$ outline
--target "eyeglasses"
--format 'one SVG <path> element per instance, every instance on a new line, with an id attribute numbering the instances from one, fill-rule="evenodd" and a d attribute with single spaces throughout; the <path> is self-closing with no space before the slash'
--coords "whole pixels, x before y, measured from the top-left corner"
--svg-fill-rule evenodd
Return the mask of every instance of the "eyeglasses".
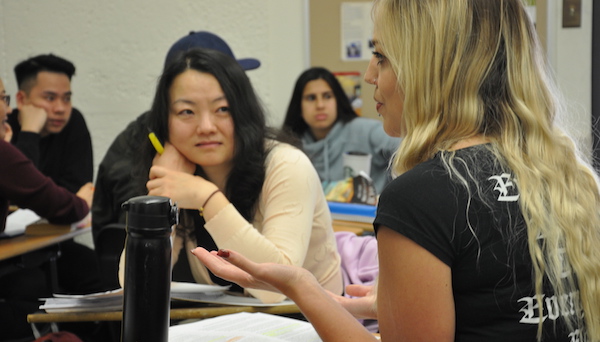
<path id="1" fill-rule="evenodd" d="M 0 96 L 0 100 L 1 99 L 5 102 L 6 106 L 9 106 L 10 104 L 10 99 L 11 99 L 10 95 L 2 95 L 4 96 Z"/>

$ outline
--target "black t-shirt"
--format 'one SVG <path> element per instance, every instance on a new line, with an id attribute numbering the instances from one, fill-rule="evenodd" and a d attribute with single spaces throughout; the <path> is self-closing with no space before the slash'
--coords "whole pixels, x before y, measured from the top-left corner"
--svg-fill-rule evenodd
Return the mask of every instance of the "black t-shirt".
<path id="1" fill-rule="evenodd" d="M 499 165 L 492 153 L 483 145 L 457 150 L 453 164 L 457 171 L 451 179 L 440 153 L 431 160 L 418 165 L 394 180 L 387 186 L 381 195 L 374 223 L 376 230 L 381 224 L 409 238 L 430 252 L 451 268 L 456 318 L 456 341 L 535 341 L 539 319 L 537 301 L 534 295 L 532 266 L 527 244 L 527 234 L 518 201 L 519 192 L 508 168 Z M 558 318 L 557 300 L 546 287 L 544 302 L 544 341 L 575 341 L 564 328 L 564 321 Z M 555 330 L 561 332 L 556 337 Z"/>
<path id="2" fill-rule="evenodd" d="M 27 156 L 42 173 L 50 178 L 57 184 L 68 189 L 75 194 L 85 183 L 93 181 L 93 154 L 91 137 L 83 115 L 74 107 L 69 121 L 60 133 L 52 134 L 42 137 L 38 133 L 22 132 L 18 119 L 19 112 L 16 108 L 8 117 L 8 121 L 13 130 L 12 143 Z"/>

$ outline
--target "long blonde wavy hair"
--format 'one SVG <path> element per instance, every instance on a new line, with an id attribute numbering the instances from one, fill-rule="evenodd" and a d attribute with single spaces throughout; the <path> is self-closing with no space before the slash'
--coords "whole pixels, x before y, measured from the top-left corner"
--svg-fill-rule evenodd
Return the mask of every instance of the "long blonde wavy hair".
<path id="1" fill-rule="evenodd" d="M 458 141 L 476 136 L 485 136 L 498 158 L 512 170 L 520 191 L 520 205 L 527 226 L 528 244 L 531 257 L 540 318 L 542 314 L 542 284 L 545 276 L 558 297 L 579 292 L 579 298 L 575 297 L 576 312 L 584 312 L 564 317 L 570 327 L 585 325 L 589 341 L 600 341 L 600 200 L 597 176 L 580 155 L 573 141 L 556 125 L 555 120 L 564 110 L 540 49 L 535 30 L 519 0 L 374 0 L 373 17 L 381 51 L 392 65 L 405 96 L 402 122 L 406 135 L 392 163 L 393 173 L 398 175 L 431 158 L 438 152 L 447 150 Z M 541 339 L 542 328 L 540 321 L 537 340 Z"/>

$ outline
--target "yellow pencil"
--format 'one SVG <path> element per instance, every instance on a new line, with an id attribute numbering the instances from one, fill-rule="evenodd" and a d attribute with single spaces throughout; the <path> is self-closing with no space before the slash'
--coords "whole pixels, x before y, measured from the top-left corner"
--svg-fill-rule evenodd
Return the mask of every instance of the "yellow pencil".
<path id="1" fill-rule="evenodd" d="M 164 148 L 157 137 L 156 136 L 154 132 L 150 132 L 148 136 L 151 142 L 158 154 L 162 155 L 164 151 Z"/>

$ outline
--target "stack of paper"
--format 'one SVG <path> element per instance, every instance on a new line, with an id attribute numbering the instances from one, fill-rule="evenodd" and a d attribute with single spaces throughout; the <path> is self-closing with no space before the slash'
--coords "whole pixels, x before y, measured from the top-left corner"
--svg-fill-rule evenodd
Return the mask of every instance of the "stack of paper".
<path id="1" fill-rule="evenodd" d="M 34 236 L 44 235 L 65 234 L 76 229 L 86 227 L 91 224 L 91 218 L 90 214 L 80 221 L 70 224 L 56 224 L 50 223 L 45 219 L 40 217 L 33 211 L 29 209 L 19 209 L 7 216 L 5 232 L 0 233 L 0 238 L 9 238 L 25 234 L 26 235 L 36 235 Z"/>
<path id="2" fill-rule="evenodd" d="M 1 237 L 12 237 L 22 235 L 24 234 L 27 226 L 31 224 L 40 220 L 40 217 L 36 213 L 29 209 L 19 209 L 14 212 L 8 215 L 6 221 L 5 231 L 1 233 Z"/>
<path id="3" fill-rule="evenodd" d="M 51 298 L 46 298 L 44 304 L 39 307 L 42 309 L 49 313 L 68 312 L 94 312 L 117 311 L 122 310 L 123 296 L 123 290 L 121 289 L 111 291 L 85 295 L 66 295 L 56 294 Z"/>
<path id="4" fill-rule="evenodd" d="M 286 300 L 276 304 L 264 304 L 257 299 L 252 297 L 245 297 L 226 293 L 230 286 L 223 286 L 177 282 L 171 282 L 171 299 L 176 300 L 228 305 L 264 307 L 268 306 L 289 305 L 294 303 L 290 300 Z M 66 312 L 94 312 L 117 311 L 122 310 L 123 296 L 123 289 L 85 295 L 63 295 L 55 294 L 54 297 L 44 299 L 45 303 L 39 307 L 49 313 Z"/>

